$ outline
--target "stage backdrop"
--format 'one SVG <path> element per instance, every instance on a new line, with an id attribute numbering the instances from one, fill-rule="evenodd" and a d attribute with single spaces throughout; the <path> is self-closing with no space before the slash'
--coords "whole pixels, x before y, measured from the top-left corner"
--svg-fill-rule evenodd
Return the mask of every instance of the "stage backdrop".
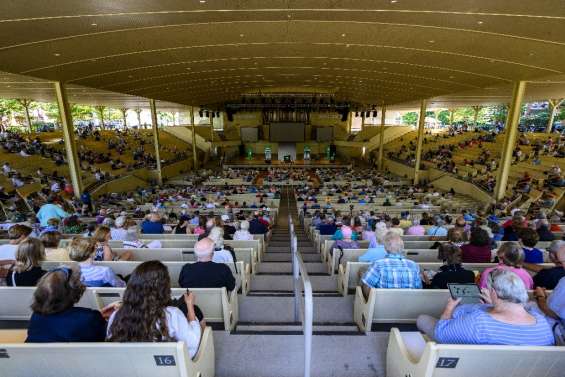
<path id="1" fill-rule="evenodd" d="M 270 128 L 270 142 L 303 142 L 305 139 L 305 128 L 304 124 L 300 123 L 271 123 Z"/>
<path id="2" fill-rule="evenodd" d="M 242 127 L 241 129 L 240 127 L 241 140 L 244 142 L 257 142 L 258 140 L 258 128 L 254 127 L 255 128 L 246 127 Z"/>
<path id="3" fill-rule="evenodd" d="M 279 143 L 278 146 L 278 160 L 280 161 L 284 161 L 284 156 L 286 155 L 290 155 L 292 161 L 295 161 L 297 152 L 295 143 Z"/>

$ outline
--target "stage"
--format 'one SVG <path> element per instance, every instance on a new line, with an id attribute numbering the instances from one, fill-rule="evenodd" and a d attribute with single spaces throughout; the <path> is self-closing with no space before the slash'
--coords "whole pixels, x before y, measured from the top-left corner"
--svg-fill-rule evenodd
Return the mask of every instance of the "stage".
<path id="1" fill-rule="evenodd" d="M 287 163 L 283 161 L 276 160 L 272 160 L 270 164 L 267 164 L 263 159 L 255 158 L 251 160 L 243 158 L 235 160 L 223 164 L 223 169 L 236 168 L 248 168 L 265 169 L 270 167 L 283 168 L 298 168 L 302 169 L 304 168 L 308 169 L 325 168 L 345 168 L 349 169 L 353 166 L 350 164 L 345 164 L 337 162 L 331 162 L 328 160 L 298 160 Z"/>

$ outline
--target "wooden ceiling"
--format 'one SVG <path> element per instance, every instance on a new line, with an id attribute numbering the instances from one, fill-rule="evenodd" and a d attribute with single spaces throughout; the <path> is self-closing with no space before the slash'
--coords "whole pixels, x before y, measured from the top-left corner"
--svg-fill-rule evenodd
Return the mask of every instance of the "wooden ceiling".
<path id="1" fill-rule="evenodd" d="M 565 74 L 565 0 L 518 1 L 514 0 L 312 0 L 295 1 L 243 0 L 73 0 L 4 0 L 0 5 L 0 70 L 43 79 L 63 81 L 69 84 L 188 105 L 210 104 L 236 99 L 244 92 L 296 87 L 314 91 L 333 91 L 338 99 L 367 104 L 401 104 L 425 98 L 440 98 L 450 94 L 472 92 L 478 97 L 489 96 L 494 88 L 508 88 L 516 80 L 540 81 Z"/>

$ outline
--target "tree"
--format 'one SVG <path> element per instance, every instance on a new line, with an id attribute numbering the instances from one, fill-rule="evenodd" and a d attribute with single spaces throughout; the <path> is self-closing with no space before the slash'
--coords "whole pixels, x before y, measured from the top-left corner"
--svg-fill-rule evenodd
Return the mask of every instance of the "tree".
<path id="1" fill-rule="evenodd" d="M 416 112 L 407 112 L 409 113 L 405 113 L 402 117 L 402 122 L 405 124 L 412 125 L 416 125 L 416 124 L 418 120 L 418 113 Z"/>
<path id="2" fill-rule="evenodd" d="M 450 112 L 451 111 L 443 109 L 445 110 L 441 110 L 437 113 L 436 118 L 438 120 L 443 124 L 441 125 L 449 125 L 450 121 Z"/>
<path id="3" fill-rule="evenodd" d="M 74 121 L 88 121 L 93 119 L 94 118 L 95 108 L 91 106 L 86 105 L 72 104 L 71 108 L 71 112 L 73 120 Z"/>
<path id="4" fill-rule="evenodd" d="M 22 115 L 23 111 L 22 105 L 15 99 L 0 99 L 0 115 L 3 120 L 4 117 L 8 118 L 6 122 L 8 125 L 12 123 L 10 119 L 17 121 L 17 117 Z"/>
<path id="5" fill-rule="evenodd" d="M 100 126 L 103 131 L 105 128 L 104 120 L 105 118 L 105 114 L 106 107 L 104 106 L 95 106 L 96 112 L 97 110 L 98 117 L 100 121 Z"/>

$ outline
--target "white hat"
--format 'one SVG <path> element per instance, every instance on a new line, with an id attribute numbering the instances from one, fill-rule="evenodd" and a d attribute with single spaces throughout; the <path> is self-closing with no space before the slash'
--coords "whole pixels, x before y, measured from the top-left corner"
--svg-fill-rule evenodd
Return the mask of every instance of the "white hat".
<path id="1" fill-rule="evenodd" d="M 230 219 L 230 217 L 226 214 L 222 214 L 221 216 L 221 220 L 224 221 L 229 221 Z"/>

